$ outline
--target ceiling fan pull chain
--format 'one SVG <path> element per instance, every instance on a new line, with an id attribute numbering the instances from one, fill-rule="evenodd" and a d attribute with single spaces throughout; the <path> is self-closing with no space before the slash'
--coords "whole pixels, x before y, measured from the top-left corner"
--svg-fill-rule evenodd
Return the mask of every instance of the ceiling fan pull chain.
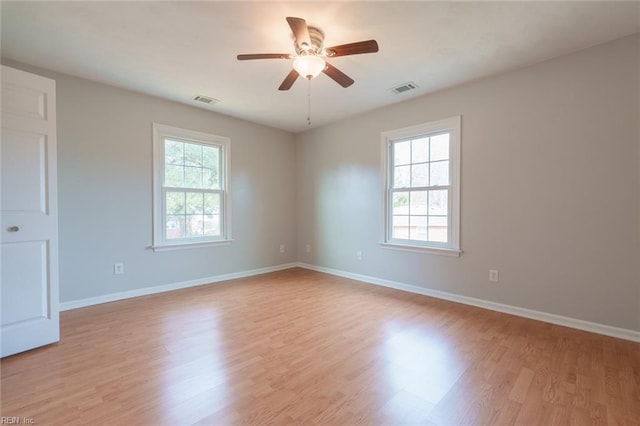
<path id="1" fill-rule="evenodd" d="M 308 115 L 307 119 L 309 127 L 311 124 L 311 79 L 308 79 Z"/>

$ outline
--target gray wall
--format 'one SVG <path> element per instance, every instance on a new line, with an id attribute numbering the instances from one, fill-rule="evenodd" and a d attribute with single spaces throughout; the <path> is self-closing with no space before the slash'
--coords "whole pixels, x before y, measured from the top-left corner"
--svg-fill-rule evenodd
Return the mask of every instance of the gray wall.
<path id="1" fill-rule="evenodd" d="M 636 35 L 557 59 L 387 107 L 298 135 L 296 139 L 299 261 L 313 265 L 634 330 L 640 330 L 640 134 L 640 37 Z M 461 245 L 464 252 L 459 258 L 394 250 L 380 247 L 382 223 L 381 132 L 462 114 L 461 203 Z M 488 269 L 500 270 L 500 283 L 488 283 Z M 364 253 L 361 262 L 355 256 L 359 249 Z"/>
<path id="2" fill-rule="evenodd" d="M 289 133 L 180 104 L 61 74 L 4 61 L 8 65 L 55 79 L 57 91 L 58 138 L 60 301 L 65 302 L 143 288 L 285 264 L 297 260 L 295 232 L 294 137 Z M 233 243 L 225 246 L 154 252 L 148 248 L 152 241 L 152 128 L 154 122 L 231 137 L 231 204 Z M 125 275 L 113 275 L 113 263 L 124 261 Z M 279 244 L 285 244 L 285 254 L 279 252 Z"/>

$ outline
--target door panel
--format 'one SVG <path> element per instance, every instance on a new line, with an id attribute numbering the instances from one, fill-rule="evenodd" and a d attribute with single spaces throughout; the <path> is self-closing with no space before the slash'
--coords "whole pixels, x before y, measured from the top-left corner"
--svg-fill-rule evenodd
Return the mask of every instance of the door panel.
<path id="1" fill-rule="evenodd" d="M 39 213 L 46 214 L 46 162 L 45 139 L 44 135 L 26 133 L 3 129 L 2 138 L 2 211 Z"/>
<path id="2" fill-rule="evenodd" d="M 14 84 L 7 80 L 3 85 L 3 102 L 7 106 L 3 105 L 2 111 L 11 113 L 33 119 L 38 120 L 46 121 L 47 117 L 47 92 L 37 88 L 31 88 L 20 83 Z"/>
<path id="3" fill-rule="evenodd" d="M 22 321 L 41 320 L 49 317 L 49 290 L 47 285 L 48 253 L 46 241 L 5 244 L 2 249 L 3 265 L 1 276 L 4 283 L 20 282 L 22 286 L 2 286 L 2 313 L 1 318 L 3 326 L 10 326 Z"/>
<path id="4" fill-rule="evenodd" d="M 3 66 L 2 75 L 1 192 L 0 202 L 1 210 L 1 265 L 0 306 L 2 311 L 0 333 L 0 353 L 3 357 L 58 341 L 59 337 L 57 190 L 57 176 L 55 102 L 55 81 Z"/>

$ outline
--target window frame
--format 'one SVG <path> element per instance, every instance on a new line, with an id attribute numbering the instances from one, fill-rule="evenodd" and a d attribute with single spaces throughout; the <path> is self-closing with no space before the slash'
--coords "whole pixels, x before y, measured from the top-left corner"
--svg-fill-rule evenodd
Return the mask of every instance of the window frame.
<path id="1" fill-rule="evenodd" d="M 381 132 L 382 152 L 383 197 L 383 206 L 382 247 L 387 248 L 453 256 L 459 256 L 462 252 L 460 245 L 460 160 L 461 128 L 461 115 L 393 130 Z M 449 175 L 447 220 L 448 242 L 446 243 L 393 238 L 392 233 L 393 208 L 392 204 L 393 194 L 393 155 L 392 148 L 394 143 L 425 136 L 437 135 L 446 132 L 450 133 L 449 148 Z"/>
<path id="2" fill-rule="evenodd" d="M 230 151 L 231 139 L 227 137 L 155 123 L 153 123 L 153 142 L 152 146 L 153 164 L 153 238 L 152 247 L 154 251 L 201 247 L 228 244 L 232 241 L 231 234 L 231 219 L 229 201 Z M 216 236 L 188 237 L 176 239 L 167 239 L 165 234 L 167 217 L 164 193 L 172 188 L 164 186 L 165 144 L 166 139 L 176 140 L 194 144 L 213 146 L 220 148 L 220 189 L 213 192 L 220 194 L 220 225 L 221 229 L 220 235 Z"/>

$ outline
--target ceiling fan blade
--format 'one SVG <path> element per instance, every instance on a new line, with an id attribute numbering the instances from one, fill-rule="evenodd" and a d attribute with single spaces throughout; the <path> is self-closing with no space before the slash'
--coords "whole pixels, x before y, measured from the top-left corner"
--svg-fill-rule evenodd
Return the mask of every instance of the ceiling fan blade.
<path id="1" fill-rule="evenodd" d="M 271 53 L 269 54 L 241 54 L 237 55 L 237 60 L 244 60 L 265 59 L 290 59 L 292 55 L 284 53 Z"/>
<path id="2" fill-rule="evenodd" d="M 310 38 L 307 24 L 305 20 L 301 18 L 291 17 L 287 17 L 286 19 L 295 37 L 296 43 L 301 49 L 305 44 L 307 47 L 311 47 L 311 42 Z"/>
<path id="3" fill-rule="evenodd" d="M 278 90 L 284 91 L 285 90 L 289 90 L 300 74 L 294 69 L 292 69 L 281 84 Z"/>
<path id="4" fill-rule="evenodd" d="M 378 45 L 376 40 L 368 40 L 364 41 L 352 43 L 325 48 L 326 55 L 329 57 L 334 57 L 350 55 L 369 53 L 373 53 L 378 52 Z"/>
<path id="5" fill-rule="evenodd" d="M 323 71 L 323 73 L 330 77 L 344 88 L 348 87 L 354 83 L 354 80 L 349 77 L 345 74 L 327 62 L 326 67 Z"/>

